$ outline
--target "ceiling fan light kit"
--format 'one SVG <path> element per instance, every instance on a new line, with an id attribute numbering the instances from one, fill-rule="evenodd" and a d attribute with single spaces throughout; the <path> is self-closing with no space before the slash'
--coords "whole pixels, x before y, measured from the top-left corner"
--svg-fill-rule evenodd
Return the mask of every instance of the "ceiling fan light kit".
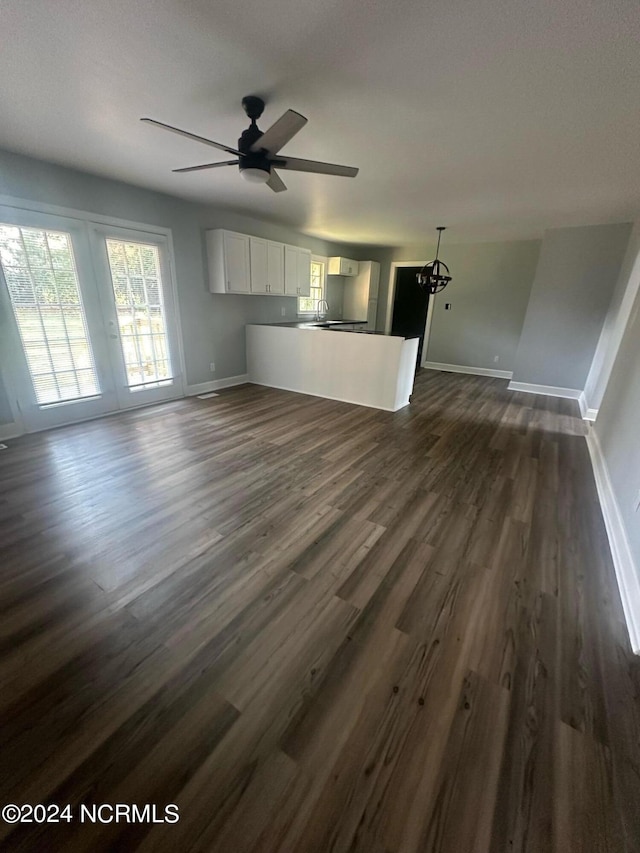
<path id="1" fill-rule="evenodd" d="M 438 239 L 436 257 L 433 261 L 427 263 L 417 275 L 418 285 L 431 294 L 435 294 L 441 292 L 452 280 L 448 266 L 438 258 L 441 237 L 443 232 L 447 228 L 444 226 L 437 227 L 438 235 Z"/>
<path id="2" fill-rule="evenodd" d="M 256 184 L 265 183 L 269 181 L 271 175 L 270 171 L 259 166 L 243 166 L 241 163 L 240 168 L 240 173 L 247 182 Z"/>
<path id="3" fill-rule="evenodd" d="M 142 118 L 141 121 L 237 156 L 238 159 L 175 169 L 174 172 L 194 172 L 231 165 L 238 165 L 240 173 L 247 182 L 267 184 L 275 193 L 288 189 L 274 168 L 346 177 L 354 177 L 359 173 L 357 168 L 276 155 L 283 146 L 306 125 L 308 119 L 293 110 L 288 110 L 264 133 L 257 127 L 257 121 L 263 113 L 265 101 L 257 96 L 246 96 L 242 101 L 242 106 L 251 122 L 238 141 L 237 149 L 233 148 L 150 118 Z"/>

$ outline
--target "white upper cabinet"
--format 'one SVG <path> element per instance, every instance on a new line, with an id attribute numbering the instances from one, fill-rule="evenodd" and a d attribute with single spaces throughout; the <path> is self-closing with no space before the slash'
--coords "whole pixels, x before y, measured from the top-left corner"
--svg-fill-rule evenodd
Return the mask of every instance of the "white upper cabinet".
<path id="1" fill-rule="evenodd" d="M 299 296 L 298 265 L 298 251 L 297 247 L 285 245 L 284 250 L 284 271 L 285 295 L 294 296 Z"/>
<path id="2" fill-rule="evenodd" d="M 284 264 L 284 245 L 269 240 L 267 250 L 267 292 L 271 294 L 277 294 L 281 295 L 285 293 Z"/>
<path id="3" fill-rule="evenodd" d="M 355 276 L 358 274 L 359 262 L 354 260 L 342 257 L 330 257 L 328 260 L 328 268 L 327 273 L 330 275 Z"/>
<path id="4" fill-rule="evenodd" d="M 218 229 L 206 232 L 210 291 L 214 293 L 235 293 L 246 294 L 251 293 L 249 237 L 243 234 Z"/>
<path id="5" fill-rule="evenodd" d="M 209 288 L 212 293 L 236 293 L 260 295 L 284 295 L 296 297 L 310 294 L 310 273 L 311 253 L 307 250 L 260 238 L 219 229 L 206 231 L 209 277 Z"/>
<path id="6" fill-rule="evenodd" d="M 284 248 L 283 244 L 254 237 L 250 237 L 251 277 L 251 292 L 255 294 L 268 294 L 281 295 L 285 293 L 284 270 Z"/>
<path id="7" fill-rule="evenodd" d="M 310 278 L 311 252 L 307 250 L 285 244 L 284 251 L 285 277 L 285 295 L 294 296 L 310 296 Z"/>
<path id="8" fill-rule="evenodd" d="M 379 284 L 380 264 L 374 261 L 364 261 L 359 264 L 359 274 L 350 281 L 345 282 L 343 298 L 343 315 L 346 320 L 370 320 L 371 316 L 376 313 Z M 376 305 L 371 305 L 370 302 L 376 302 Z"/>
<path id="9" fill-rule="evenodd" d="M 252 293 L 266 294 L 268 291 L 268 241 L 260 238 L 249 237 L 250 249 L 251 289 Z"/>

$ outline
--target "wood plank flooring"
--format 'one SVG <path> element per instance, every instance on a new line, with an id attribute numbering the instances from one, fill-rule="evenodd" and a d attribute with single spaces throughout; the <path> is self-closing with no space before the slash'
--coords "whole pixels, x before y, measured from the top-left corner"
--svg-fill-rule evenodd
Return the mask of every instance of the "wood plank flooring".
<path id="1" fill-rule="evenodd" d="M 631 654 L 580 418 L 574 402 L 509 392 L 503 380 L 421 371 L 411 406 L 394 414 L 253 386 L 230 389 L 209 400 L 185 400 L 15 440 L 0 455 L 0 803 L 72 804 L 72 823 L 0 825 L 0 846 L 6 851 L 217 851 L 221 853 L 559 853 L 640 851 L 640 660 Z M 79 823 L 80 804 L 103 804 L 178 805 L 179 823 Z"/>

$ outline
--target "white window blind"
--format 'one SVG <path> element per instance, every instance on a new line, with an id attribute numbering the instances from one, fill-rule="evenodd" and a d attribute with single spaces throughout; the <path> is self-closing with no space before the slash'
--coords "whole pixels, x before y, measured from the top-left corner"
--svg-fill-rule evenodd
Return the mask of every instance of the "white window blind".
<path id="1" fill-rule="evenodd" d="M 106 243 L 111 275 L 128 386 L 131 391 L 140 390 L 172 384 L 173 380 L 163 297 L 159 251 L 156 245 L 107 238 Z"/>
<path id="2" fill-rule="evenodd" d="M 310 270 L 311 280 L 310 285 L 310 293 L 309 297 L 298 297 L 298 314 L 314 313 L 317 309 L 318 302 L 324 298 L 325 266 L 323 262 L 312 260 Z"/>
<path id="3" fill-rule="evenodd" d="M 0 224 L 0 259 L 38 404 L 42 406 L 79 400 L 101 395 L 87 327 L 71 240 L 69 233 Z"/>

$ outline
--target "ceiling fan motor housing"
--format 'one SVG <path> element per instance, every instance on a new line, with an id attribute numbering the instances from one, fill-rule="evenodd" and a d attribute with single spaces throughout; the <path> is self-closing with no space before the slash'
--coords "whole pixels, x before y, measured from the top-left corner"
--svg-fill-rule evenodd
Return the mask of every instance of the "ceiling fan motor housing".
<path id="1" fill-rule="evenodd" d="M 263 151 L 255 152 L 251 152 L 251 146 L 263 135 L 254 120 L 252 123 L 242 134 L 238 141 L 238 149 L 241 153 L 239 164 L 239 169 L 241 173 L 247 169 L 260 170 L 270 174 L 271 170 L 271 165 L 266 155 Z"/>

